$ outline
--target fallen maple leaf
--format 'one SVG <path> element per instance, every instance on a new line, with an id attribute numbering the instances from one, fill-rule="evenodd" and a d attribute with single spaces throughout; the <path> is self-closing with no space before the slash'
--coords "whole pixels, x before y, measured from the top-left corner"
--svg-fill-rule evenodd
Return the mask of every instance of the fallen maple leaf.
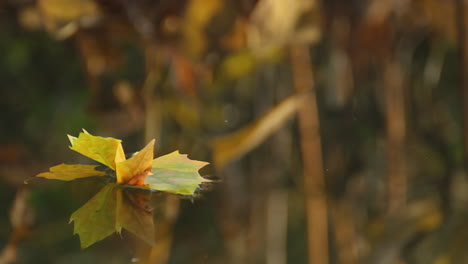
<path id="1" fill-rule="evenodd" d="M 106 138 L 92 135 L 85 130 L 76 137 L 68 135 L 71 144 L 70 148 L 73 150 L 105 165 L 115 172 L 117 184 L 135 186 L 143 188 L 185 195 L 192 195 L 202 182 L 211 182 L 200 175 L 197 171 L 209 163 L 206 162 L 191 160 L 185 155 L 181 154 L 177 151 L 157 158 L 153 160 L 153 152 L 155 140 L 151 140 L 144 148 L 131 158 L 125 159 L 123 148 L 120 140 L 110 137 Z M 106 175 L 105 173 L 97 170 L 95 165 L 72 165 L 62 164 L 50 168 L 49 172 L 41 173 L 35 176 L 51 179 L 64 180 L 68 181 L 80 178 Z"/>
<path id="2" fill-rule="evenodd" d="M 36 176 L 51 179 L 56 179 L 68 181 L 80 178 L 96 176 L 102 176 L 106 175 L 104 172 L 98 171 L 94 168 L 98 167 L 95 165 L 80 165 L 82 164 L 75 165 L 61 164 L 50 168 L 50 171 L 39 174 Z"/>
<path id="3" fill-rule="evenodd" d="M 129 181 L 133 178 L 137 178 L 143 175 L 147 175 L 151 170 L 152 163 L 153 157 L 153 152 L 155 140 L 153 138 L 148 145 L 131 158 L 127 160 L 117 163 L 116 172 L 117 182 L 121 184 L 125 183 L 125 184 L 143 187 L 145 186 L 138 184 L 133 184 Z"/>
<path id="4" fill-rule="evenodd" d="M 86 156 L 103 164 L 109 167 L 114 170 L 116 169 L 116 163 L 121 162 L 125 160 L 125 155 L 121 144 L 121 140 L 116 139 L 112 138 L 107 138 L 96 136 L 90 135 L 86 130 L 82 130 L 85 131 L 80 133 L 78 138 L 68 135 L 71 144 L 70 148 L 75 151 Z"/>
<path id="5" fill-rule="evenodd" d="M 68 136 L 71 144 L 70 148 L 110 168 L 115 174 L 116 182 L 107 185 L 84 205 L 73 213 L 70 220 L 75 222 L 74 233 L 80 235 L 81 247 L 85 248 L 115 232 L 120 233 L 122 228 L 126 229 L 149 244 L 154 244 L 154 225 L 151 211 L 146 208 L 147 200 L 140 194 L 135 194 L 136 190 L 124 192 L 123 186 L 134 186 L 140 188 L 140 193 L 143 189 L 161 191 L 184 195 L 193 195 L 202 182 L 211 182 L 201 176 L 197 171 L 209 163 L 206 162 L 191 160 L 177 151 L 160 157 L 153 160 L 154 139 L 149 142 L 143 149 L 130 158 L 126 160 L 121 141 L 117 139 L 94 136 L 83 130 L 78 137 Z M 61 164 L 50 168 L 49 172 L 39 173 L 36 177 L 69 181 L 80 178 L 96 176 L 106 176 L 104 172 L 96 170 L 97 165 L 73 165 Z"/>
<path id="6" fill-rule="evenodd" d="M 150 188 L 173 193 L 187 195 L 192 195 L 201 183 L 208 181 L 199 175 L 198 170 L 207 165 L 207 162 L 197 161 L 191 160 L 187 158 L 187 155 L 183 155 L 176 151 L 153 160 L 152 167 L 152 174 L 147 176 L 145 179 L 145 184 L 148 184 Z"/>

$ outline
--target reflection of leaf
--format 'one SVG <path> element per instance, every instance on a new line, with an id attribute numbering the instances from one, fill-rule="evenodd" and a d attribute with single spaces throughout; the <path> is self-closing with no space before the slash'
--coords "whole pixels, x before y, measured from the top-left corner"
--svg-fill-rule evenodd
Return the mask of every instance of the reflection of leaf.
<path id="1" fill-rule="evenodd" d="M 106 173 L 99 171 L 95 170 L 96 165 L 73 165 L 61 164 L 50 168 L 50 172 L 46 172 L 38 174 L 37 177 L 41 177 L 51 179 L 55 179 L 68 181 L 80 178 L 96 176 L 104 176 Z"/>
<path id="2" fill-rule="evenodd" d="M 78 138 L 68 135 L 69 139 L 71 143 L 71 149 L 76 151 L 107 166 L 115 170 L 116 168 L 116 163 L 126 160 L 120 140 L 113 138 L 107 138 L 96 136 L 91 135 L 85 131 L 80 133 Z"/>
<path id="3" fill-rule="evenodd" d="M 85 248 L 98 241 L 110 235 L 115 231 L 116 213 L 116 195 L 115 188 L 118 186 L 115 184 L 108 184 L 84 205 L 71 215 L 70 222 L 74 221 L 74 234 L 79 234 L 82 248 Z"/>
<path id="4" fill-rule="evenodd" d="M 70 222 L 74 222 L 74 233 L 79 235 L 82 249 L 88 247 L 94 243 L 116 232 L 120 233 L 123 228 L 127 230 L 150 245 L 154 245 L 154 228 L 152 211 L 149 207 L 151 192 L 147 188 L 185 195 L 192 195 L 201 183 L 210 181 L 202 178 L 197 171 L 208 163 L 188 159 L 186 155 L 181 155 L 177 151 L 153 160 L 153 155 L 155 139 L 151 140 L 145 147 L 130 159 L 126 160 L 120 140 L 112 138 L 106 138 L 90 135 L 85 129 L 78 137 L 68 136 L 71 143 L 70 148 L 115 170 L 117 182 L 105 186 L 91 199 L 71 215 Z M 49 168 L 49 172 L 41 173 L 36 176 L 50 179 L 69 180 L 86 177 L 106 175 L 105 173 L 96 170 L 97 165 L 72 165 L 63 164 Z M 123 185 L 131 186 L 135 189 L 124 189 Z"/>
<path id="5" fill-rule="evenodd" d="M 192 195 L 202 182 L 208 182 L 209 180 L 203 178 L 199 175 L 198 170 L 208 164 L 205 162 L 187 159 L 187 155 L 182 155 L 177 151 L 174 152 L 153 160 L 153 164 L 152 175 L 147 176 L 145 180 L 145 184 L 148 184 L 151 189 L 186 195 Z"/>
<path id="6" fill-rule="evenodd" d="M 291 117 L 295 114 L 297 109 L 303 101 L 303 96 L 298 95 L 288 97 L 255 122 L 229 135 L 218 138 L 214 141 L 213 152 L 216 166 L 221 167 L 230 161 L 241 156 L 261 143 L 269 136 L 278 129 Z"/>
<path id="7" fill-rule="evenodd" d="M 117 193 L 117 209 L 116 213 L 117 215 L 115 228 L 117 232 L 120 232 L 122 227 L 127 230 L 150 245 L 154 245 L 154 233 L 153 214 L 148 208 L 149 197 L 151 193 L 147 191 L 133 190 L 127 190 L 119 189 Z"/>
<path id="8" fill-rule="evenodd" d="M 129 159 L 116 164 L 116 169 L 117 183 L 125 183 L 129 181 L 133 176 L 143 175 L 145 171 L 151 170 L 151 168 L 153 157 L 154 145 L 155 141 L 154 139 L 148 143 L 147 146 L 137 153 L 136 155 Z"/>
<path id="9" fill-rule="evenodd" d="M 154 228 L 152 211 L 148 209 L 149 194 L 139 190 L 125 190 L 116 184 L 108 184 L 84 205 L 71 215 L 70 222 L 74 221 L 74 234 L 79 234 L 82 248 L 86 248 L 96 242 L 103 239 L 116 231 L 120 233 L 123 227 L 127 230 L 150 245 L 154 245 Z"/>

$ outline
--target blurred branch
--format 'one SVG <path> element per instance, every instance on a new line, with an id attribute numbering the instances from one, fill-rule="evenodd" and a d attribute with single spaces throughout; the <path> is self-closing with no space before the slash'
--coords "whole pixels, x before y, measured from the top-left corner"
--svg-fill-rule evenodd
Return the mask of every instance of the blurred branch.
<path id="1" fill-rule="evenodd" d="M 13 232 L 11 233 L 7 244 L 4 248 L 0 253 L 0 264 L 6 264 L 15 263 L 17 258 L 17 248 L 19 243 L 27 237 L 29 233 L 34 220 L 33 212 L 27 203 L 28 196 L 29 192 L 26 188 L 23 188 L 18 190 L 13 206 L 10 212 L 10 220 L 13 228 Z"/>
<path id="2" fill-rule="evenodd" d="M 220 168 L 224 166 L 227 163 L 242 156 L 263 142 L 272 134 L 282 127 L 296 112 L 300 106 L 304 101 L 304 96 L 300 95 L 293 95 L 284 99 L 265 114 L 254 122 L 232 133 L 215 139 L 213 145 L 213 154 L 216 166 Z"/>
<path id="3" fill-rule="evenodd" d="M 325 192 L 320 132 L 319 129 L 319 118 L 315 93 L 313 90 L 308 93 L 307 103 L 301 105 L 298 112 L 299 122 L 299 129 L 301 136 L 301 145 L 303 169 L 305 201 L 308 233 L 307 232 L 308 242 L 309 263 L 318 264 L 324 264 L 329 263 L 328 242 L 328 219 L 327 204 Z M 313 73 L 308 47 L 305 45 L 298 45 L 291 48 L 291 60 L 294 89 L 300 93 L 305 93 L 314 88 Z"/>

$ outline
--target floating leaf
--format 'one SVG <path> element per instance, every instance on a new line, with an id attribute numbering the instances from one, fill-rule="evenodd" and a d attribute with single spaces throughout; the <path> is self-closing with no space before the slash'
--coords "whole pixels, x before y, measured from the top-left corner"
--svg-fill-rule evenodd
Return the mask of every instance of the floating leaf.
<path id="1" fill-rule="evenodd" d="M 102 188 L 99 192 L 84 205 L 71 215 L 70 222 L 74 221 L 74 234 L 78 234 L 80 238 L 82 248 L 85 248 L 98 241 L 103 239 L 111 234 L 115 231 L 116 215 L 116 209 L 117 205 L 116 200 L 116 193 L 115 188 L 119 185 L 113 184 L 108 184 Z"/>
<path id="2" fill-rule="evenodd" d="M 80 178 L 96 176 L 104 176 L 105 174 L 104 172 L 98 171 L 94 168 L 98 167 L 95 165 L 81 165 L 79 164 L 75 165 L 61 164 L 50 168 L 51 171 L 38 174 L 37 177 L 41 177 L 50 179 L 54 179 L 68 181 Z"/>
<path id="3" fill-rule="evenodd" d="M 181 155 L 177 151 L 153 160 L 154 139 L 147 144 L 143 149 L 131 158 L 126 161 L 120 139 L 106 138 L 90 135 L 85 129 L 78 137 L 68 136 L 71 143 L 70 148 L 115 170 L 117 182 L 106 185 L 98 193 L 79 209 L 72 214 L 69 222 L 74 222 L 74 233 L 79 235 L 82 249 L 116 232 L 120 233 L 124 228 L 150 245 L 154 245 L 154 228 L 152 211 L 148 205 L 152 193 L 147 189 L 152 189 L 186 195 L 192 195 L 202 182 L 210 182 L 198 175 L 198 170 L 208 163 L 188 159 L 186 155 Z M 71 180 L 79 178 L 94 176 L 102 176 L 106 173 L 96 170 L 97 165 L 72 165 L 62 164 L 50 168 L 49 172 L 41 173 L 36 176 L 50 179 Z"/>
<path id="4" fill-rule="evenodd" d="M 117 210 L 116 225 L 115 227 L 117 232 L 121 232 L 121 229 L 124 228 L 150 245 L 154 245 L 155 233 L 154 231 L 153 216 L 152 212 L 148 205 L 151 193 L 147 191 L 135 190 L 129 190 L 119 189 L 117 193 Z"/>
<path id="5" fill-rule="evenodd" d="M 153 139 L 147 144 L 148 145 L 130 159 L 120 162 L 116 164 L 116 169 L 117 183 L 123 184 L 128 182 L 132 178 L 135 176 L 145 175 L 144 171 L 150 171 L 152 165 L 154 146 L 155 140 Z"/>
<path id="6" fill-rule="evenodd" d="M 186 195 L 192 195 L 202 182 L 210 182 L 199 175 L 198 170 L 209 163 L 205 162 L 187 159 L 187 155 L 182 155 L 177 151 L 168 154 L 160 157 L 153 160 L 152 171 L 152 175 L 147 176 L 144 182 L 152 189 Z"/>
<path id="7" fill-rule="evenodd" d="M 103 164 L 109 167 L 114 170 L 116 169 L 116 163 L 120 162 L 125 160 L 125 155 L 121 144 L 121 140 L 113 138 L 107 138 L 91 135 L 85 131 L 80 133 L 78 138 L 68 135 L 69 139 L 71 143 L 71 149 Z"/>

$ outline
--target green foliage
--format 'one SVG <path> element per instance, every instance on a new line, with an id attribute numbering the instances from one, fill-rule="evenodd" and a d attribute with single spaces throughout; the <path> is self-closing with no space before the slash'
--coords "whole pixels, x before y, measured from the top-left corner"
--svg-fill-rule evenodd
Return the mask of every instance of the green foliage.
<path id="1" fill-rule="evenodd" d="M 150 200 L 151 191 L 164 191 L 176 194 L 187 195 L 193 195 L 200 184 L 209 181 L 199 175 L 198 170 L 209 163 L 189 159 L 177 151 L 153 160 L 154 140 L 150 141 L 147 146 L 129 159 L 125 159 L 123 148 L 121 144 L 121 140 L 94 136 L 84 130 L 78 137 L 69 136 L 71 144 L 70 148 L 109 167 L 116 174 L 116 183 L 107 184 L 98 193 L 79 209 L 72 214 L 70 221 L 75 223 L 74 233 L 80 235 L 81 247 L 85 248 L 115 232 L 119 232 L 124 228 L 150 245 L 154 245 L 154 228 L 151 208 L 148 204 Z M 104 172 L 96 170 L 96 165 L 73 165 L 61 164 L 50 168 L 49 172 L 39 173 L 38 177 L 68 181 L 80 178 L 96 176 L 106 176 Z M 132 186 L 137 188 L 127 188 Z"/>

